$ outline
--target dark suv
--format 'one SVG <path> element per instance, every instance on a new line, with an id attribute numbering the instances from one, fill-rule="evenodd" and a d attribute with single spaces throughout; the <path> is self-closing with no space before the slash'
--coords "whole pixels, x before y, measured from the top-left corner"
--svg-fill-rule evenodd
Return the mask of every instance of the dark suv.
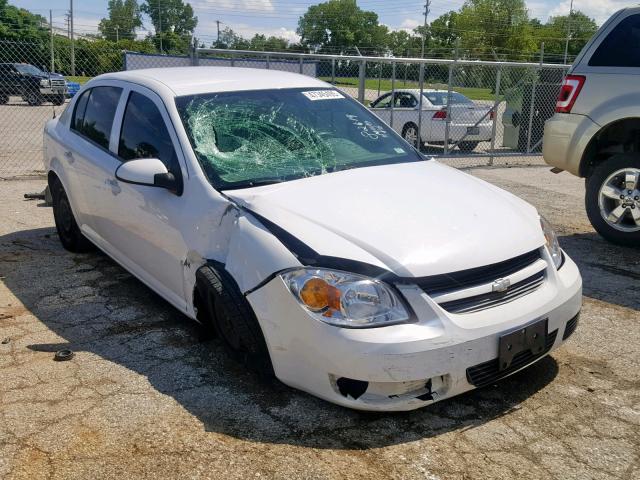
<path id="1" fill-rule="evenodd" d="M 67 87 L 66 82 L 63 76 L 55 73 L 47 73 L 42 71 L 33 65 L 20 63 L 0 63 L 0 104 L 4 104 L 8 102 L 10 96 L 19 96 L 30 105 L 39 105 L 46 101 L 50 101 L 55 105 L 62 105 L 65 100 Z"/>

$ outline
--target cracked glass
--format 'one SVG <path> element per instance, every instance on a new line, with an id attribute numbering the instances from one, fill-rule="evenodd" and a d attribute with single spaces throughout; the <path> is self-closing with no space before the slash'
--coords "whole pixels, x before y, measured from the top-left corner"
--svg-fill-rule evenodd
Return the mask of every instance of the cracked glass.
<path id="1" fill-rule="evenodd" d="M 241 188 L 280 182 L 360 167 L 424 160 L 418 153 L 365 108 L 339 91 L 331 89 L 281 89 L 201 94 L 176 98 L 176 103 L 192 147 L 210 182 L 218 189 Z"/>

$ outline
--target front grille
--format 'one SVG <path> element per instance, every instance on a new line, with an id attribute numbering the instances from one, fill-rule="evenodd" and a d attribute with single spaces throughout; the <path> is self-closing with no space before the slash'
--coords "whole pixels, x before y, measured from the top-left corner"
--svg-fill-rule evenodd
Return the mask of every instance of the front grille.
<path id="1" fill-rule="evenodd" d="M 471 384 L 477 387 L 481 387 L 489 385 L 526 366 L 538 359 L 550 351 L 555 341 L 558 331 L 557 329 L 552 332 L 547 334 L 545 341 L 545 349 L 539 354 L 535 355 L 529 350 L 521 352 L 515 355 L 510 366 L 502 371 L 499 370 L 499 362 L 498 358 L 470 367 L 466 371 L 467 380 Z"/>
<path id="2" fill-rule="evenodd" d="M 466 313 L 472 313 L 505 304 L 515 300 L 532 292 L 541 286 L 544 281 L 544 271 L 541 271 L 525 279 L 510 286 L 508 290 L 504 292 L 491 292 L 464 298 L 441 303 L 439 305 L 448 312 L 461 314 Z"/>
<path id="3" fill-rule="evenodd" d="M 436 295 L 447 291 L 467 288 L 484 284 L 490 283 L 501 277 L 506 277 L 527 267 L 541 258 L 539 248 L 532 251 L 511 259 L 504 261 L 481 267 L 445 274 L 436 275 L 417 279 L 416 284 L 426 293 L 430 295 Z"/>
<path id="4" fill-rule="evenodd" d="M 578 314 L 568 321 L 566 324 L 562 339 L 563 339 L 563 341 L 570 337 L 575 331 L 577 327 L 580 314 L 578 312 Z"/>
<path id="5" fill-rule="evenodd" d="M 62 79 L 51 79 L 50 82 L 51 86 L 54 87 L 64 87 L 65 85 L 65 81 Z"/>

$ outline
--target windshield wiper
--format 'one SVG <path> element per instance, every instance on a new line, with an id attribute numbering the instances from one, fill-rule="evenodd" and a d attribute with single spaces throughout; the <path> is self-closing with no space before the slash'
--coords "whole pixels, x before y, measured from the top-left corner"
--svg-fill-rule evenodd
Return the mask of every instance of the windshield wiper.
<path id="1" fill-rule="evenodd" d="M 281 183 L 287 180 L 280 178 L 268 178 L 266 179 L 260 179 L 233 184 L 226 186 L 222 187 L 221 190 L 227 190 L 249 188 L 274 184 Z"/>

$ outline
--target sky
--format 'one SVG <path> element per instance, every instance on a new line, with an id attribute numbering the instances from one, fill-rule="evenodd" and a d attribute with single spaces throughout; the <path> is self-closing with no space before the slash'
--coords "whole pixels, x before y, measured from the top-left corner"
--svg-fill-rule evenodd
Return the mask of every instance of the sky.
<path id="1" fill-rule="evenodd" d="M 228 27 L 245 37 L 250 38 L 256 33 L 281 37 L 293 42 L 299 39 L 295 32 L 299 16 L 303 14 L 309 5 L 320 3 L 322 0 L 189 0 L 199 20 L 195 35 L 205 44 L 210 45 L 216 38 L 216 19 L 222 22 L 221 28 Z M 375 11 L 378 15 L 380 22 L 392 29 L 412 29 L 423 22 L 424 0 L 361 0 L 357 2 L 362 9 Z M 74 18 L 75 30 L 79 33 L 95 33 L 100 19 L 107 15 L 107 0 L 74 0 Z M 574 0 L 574 8 L 595 19 L 599 25 L 618 9 L 639 3 L 638 1 L 618 0 Z M 64 15 L 69 7 L 69 0 L 9 0 L 9 3 L 48 17 L 49 9 L 53 10 L 53 26 L 65 27 Z M 530 16 L 539 18 L 543 23 L 550 16 L 565 15 L 569 12 L 570 0 L 527 0 Z M 464 0 L 431 0 L 431 11 L 428 18 L 433 19 L 450 10 L 457 10 L 462 4 Z M 149 31 L 153 28 L 147 18 L 144 25 Z M 138 34 L 143 36 L 146 32 L 142 31 Z"/>

